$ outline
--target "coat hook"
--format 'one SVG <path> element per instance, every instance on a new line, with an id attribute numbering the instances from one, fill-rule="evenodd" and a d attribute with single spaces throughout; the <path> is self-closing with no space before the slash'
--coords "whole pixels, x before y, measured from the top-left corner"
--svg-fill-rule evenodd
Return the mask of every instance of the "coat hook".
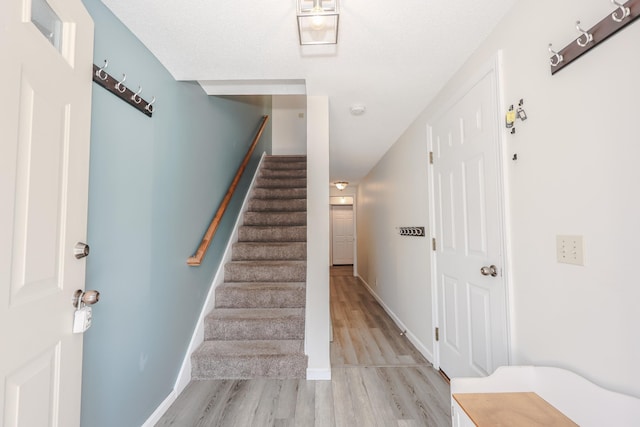
<path id="1" fill-rule="evenodd" d="M 123 78 L 122 80 L 117 82 L 115 86 L 115 89 L 119 91 L 120 93 L 124 93 L 126 91 L 126 87 L 122 85 L 126 80 L 126 74 L 123 73 Z"/>
<path id="2" fill-rule="evenodd" d="M 586 47 L 589 43 L 593 41 L 593 35 L 590 33 L 584 30 L 580 27 L 580 20 L 576 21 L 576 29 L 582 34 L 576 39 L 576 43 L 581 47 Z M 585 41 L 582 41 L 582 40 L 584 36 Z"/>
<path id="3" fill-rule="evenodd" d="M 149 103 L 145 106 L 145 110 L 146 110 L 150 113 L 152 113 L 154 108 L 153 108 L 152 104 L 156 101 L 155 95 Z"/>
<path id="4" fill-rule="evenodd" d="M 621 3 L 615 0 L 611 0 L 611 3 L 618 7 L 618 9 L 617 10 L 613 12 L 611 16 L 614 21 L 619 23 L 630 15 L 631 12 L 629 7 L 626 7 Z M 621 17 L 618 17 L 617 12 L 620 11 L 621 13 Z"/>
<path id="5" fill-rule="evenodd" d="M 552 47 L 552 43 L 549 43 L 549 47 L 548 48 L 549 52 L 553 54 L 554 55 L 550 60 L 550 64 L 553 68 L 557 66 L 564 60 L 563 55 L 562 55 L 558 52 L 554 51 Z"/>
<path id="6" fill-rule="evenodd" d="M 104 66 L 98 69 L 95 73 L 98 78 L 100 78 L 100 80 L 106 80 L 108 76 L 108 74 L 104 71 L 108 66 L 108 61 L 106 58 L 104 61 Z M 104 77 L 103 75 L 104 72 Z"/>
<path id="7" fill-rule="evenodd" d="M 140 86 L 139 85 L 139 90 L 130 97 L 130 99 L 134 101 L 137 105 L 138 104 L 141 102 L 141 97 L 139 96 L 142 91 L 142 87 Z"/>

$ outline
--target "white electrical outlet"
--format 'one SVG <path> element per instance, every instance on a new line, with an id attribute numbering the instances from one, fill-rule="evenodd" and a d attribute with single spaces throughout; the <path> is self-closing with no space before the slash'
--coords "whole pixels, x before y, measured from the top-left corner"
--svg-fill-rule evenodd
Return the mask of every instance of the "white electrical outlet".
<path id="1" fill-rule="evenodd" d="M 573 236 L 561 235 L 556 236 L 557 249 L 557 261 L 560 263 L 579 265 L 584 266 L 584 256 L 583 237 L 574 235 Z"/>

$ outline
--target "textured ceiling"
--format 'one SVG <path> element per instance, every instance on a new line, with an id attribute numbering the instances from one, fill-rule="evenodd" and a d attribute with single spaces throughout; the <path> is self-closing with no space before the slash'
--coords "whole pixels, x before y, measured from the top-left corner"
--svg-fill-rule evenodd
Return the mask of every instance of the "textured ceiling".
<path id="1" fill-rule="evenodd" d="M 295 83 L 305 81 L 307 95 L 328 95 L 330 102 L 330 179 L 357 182 L 370 170 L 498 22 L 516 0 L 398 0 L 387 2 L 379 0 L 342 0 L 338 44 L 327 46 L 299 46 L 298 41 L 295 0 L 268 0 L 249 2 L 212 0 L 103 0 L 104 4 L 150 49 L 177 80 L 222 81 L 227 85 L 258 81 Z M 367 112 L 361 116 L 351 116 L 349 109 L 352 104 L 364 104 Z"/>

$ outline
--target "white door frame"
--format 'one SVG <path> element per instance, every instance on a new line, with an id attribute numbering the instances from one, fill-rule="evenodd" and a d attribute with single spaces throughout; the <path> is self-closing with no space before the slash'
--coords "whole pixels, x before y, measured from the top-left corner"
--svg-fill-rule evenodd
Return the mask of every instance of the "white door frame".
<path id="1" fill-rule="evenodd" d="M 500 240 L 502 255 L 500 260 L 505 284 L 505 316 L 507 336 L 507 350 L 508 363 L 511 364 L 513 357 L 512 338 L 511 334 L 513 314 L 510 296 L 512 292 L 510 231 L 507 224 L 509 216 L 505 159 L 507 159 L 506 142 L 507 133 L 502 123 L 503 114 L 506 110 L 503 94 L 502 52 L 498 51 L 489 61 L 482 66 L 456 91 L 455 95 L 449 98 L 427 122 L 426 131 L 428 152 L 433 152 L 433 138 L 431 124 L 440 118 L 476 84 L 490 72 L 495 72 L 495 90 L 498 127 L 498 142 L 496 163 L 498 180 L 497 184 L 498 198 L 498 219 L 501 232 Z M 439 326 L 439 320 L 437 276 L 436 251 L 431 251 L 430 260 L 431 264 L 432 322 L 435 328 Z M 428 177 L 429 181 L 428 190 L 431 237 L 435 237 L 436 224 L 435 219 L 434 171 L 431 164 L 428 170 Z M 440 369 L 440 348 L 434 332 L 432 336 L 433 354 L 434 359 L 433 364 L 435 369 Z"/>

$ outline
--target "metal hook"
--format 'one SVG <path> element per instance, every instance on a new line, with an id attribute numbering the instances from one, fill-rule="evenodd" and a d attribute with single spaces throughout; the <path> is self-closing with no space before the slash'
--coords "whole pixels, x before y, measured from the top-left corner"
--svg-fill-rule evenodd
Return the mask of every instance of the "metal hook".
<path id="1" fill-rule="evenodd" d="M 108 61 L 106 58 L 104 61 L 104 66 L 100 68 L 95 72 L 96 76 L 102 80 L 106 80 L 108 76 L 108 74 L 104 71 L 108 66 Z M 104 73 L 104 77 L 103 75 L 102 73 Z"/>
<path id="2" fill-rule="evenodd" d="M 558 52 L 554 51 L 552 48 L 552 43 L 549 43 L 549 47 L 548 48 L 549 52 L 553 54 L 554 55 L 550 60 L 550 64 L 553 68 L 557 66 L 564 60 L 563 55 L 562 55 Z M 555 57 L 555 61 L 554 63 L 554 59 Z"/>
<path id="3" fill-rule="evenodd" d="M 621 3 L 615 0 L 611 0 L 611 3 L 618 7 L 618 9 L 617 10 L 613 12 L 611 16 L 614 21 L 619 23 L 630 15 L 631 12 L 629 7 L 626 7 Z M 618 18 L 617 14 L 618 10 L 621 12 L 622 16 Z"/>
<path id="4" fill-rule="evenodd" d="M 123 79 L 120 81 L 116 83 L 115 88 L 117 90 L 121 93 L 123 93 L 125 92 L 127 88 L 121 84 L 126 81 L 126 74 L 123 73 Z"/>
<path id="5" fill-rule="evenodd" d="M 131 96 L 131 100 L 132 100 L 137 104 L 139 104 L 141 101 L 141 97 L 139 96 L 142 91 L 142 87 L 140 86 L 139 85 L 139 90 Z"/>
<path id="6" fill-rule="evenodd" d="M 576 28 L 578 31 L 582 33 L 576 40 L 576 43 L 581 47 L 586 47 L 589 43 L 593 41 L 593 35 L 590 33 L 584 30 L 580 27 L 580 20 L 576 21 Z M 585 39 L 584 43 L 582 40 L 583 36 Z"/>
<path id="7" fill-rule="evenodd" d="M 149 103 L 145 106 L 145 110 L 146 110 L 150 113 L 154 112 L 153 111 L 153 109 L 152 105 L 156 100 L 155 95 Z"/>

